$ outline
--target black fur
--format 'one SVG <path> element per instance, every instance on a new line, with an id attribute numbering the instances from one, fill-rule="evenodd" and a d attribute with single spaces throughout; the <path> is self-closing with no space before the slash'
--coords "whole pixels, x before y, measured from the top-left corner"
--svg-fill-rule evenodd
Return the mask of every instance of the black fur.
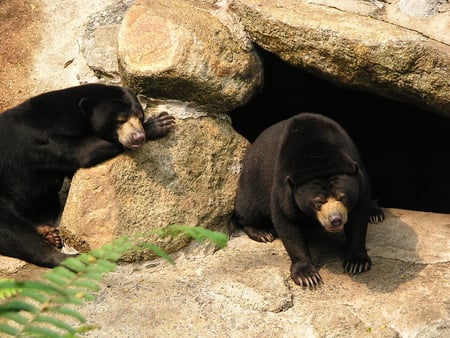
<path id="1" fill-rule="evenodd" d="M 34 97 L 0 114 L 0 254 L 22 259 L 40 266 L 51 267 L 59 264 L 67 255 L 60 252 L 57 247 L 61 247 L 62 243 L 54 224 L 61 211 L 58 194 L 64 178 L 72 176 L 78 168 L 92 167 L 125 151 L 125 146 L 119 142 L 117 131 L 123 120 L 133 116 L 138 118 L 142 131 L 130 135 L 129 147 L 137 147 L 147 139 L 155 139 L 166 135 L 173 126 L 173 118 L 166 113 L 150 118 L 145 123 L 143 110 L 134 94 L 128 89 L 123 87 L 89 84 L 46 93 Z"/>
<path id="2" fill-rule="evenodd" d="M 312 263 L 307 243 L 307 239 L 314 227 L 320 226 L 316 214 L 322 203 L 330 197 L 342 200 L 348 213 L 348 220 L 345 226 L 346 244 L 344 267 L 349 273 L 358 273 L 370 269 L 371 263 L 366 251 L 365 244 L 367 225 L 370 215 L 382 221 L 383 213 L 376 203 L 370 200 L 369 179 L 356 147 L 346 132 L 336 122 L 322 115 L 307 113 L 303 113 L 280 122 L 263 131 L 246 152 L 238 185 L 232 222 L 236 228 L 241 228 L 254 240 L 264 242 L 271 241 L 277 236 L 281 239 L 292 261 L 291 276 L 296 284 L 312 287 L 319 285 L 323 280 Z"/>

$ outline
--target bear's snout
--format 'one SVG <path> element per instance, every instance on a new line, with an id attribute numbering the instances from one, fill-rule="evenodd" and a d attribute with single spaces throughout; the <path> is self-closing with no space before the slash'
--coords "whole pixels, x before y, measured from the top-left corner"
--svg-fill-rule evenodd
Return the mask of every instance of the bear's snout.
<path id="1" fill-rule="evenodd" d="M 343 222 L 342 221 L 342 217 L 341 219 L 340 215 L 331 215 L 329 216 L 329 220 L 330 224 L 334 227 L 338 227 L 341 226 Z"/>
<path id="2" fill-rule="evenodd" d="M 317 218 L 326 231 L 331 232 L 337 232 L 342 231 L 347 221 L 347 209 L 343 203 L 334 199 L 335 198 L 329 198 L 326 203 L 323 204 L 320 209 L 317 213 Z"/>
<path id="3" fill-rule="evenodd" d="M 145 142 L 145 134 L 142 132 L 134 132 L 131 137 L 131 141 L 132 145 L 140 146 L 141 145 Z"/>
<path id="4" fill-rule="evenodd" d="M 146 138 L 143 126 L 139 118 L 135 116 L 131 116 L 124 122 L 120 126 L 117 131 L 118 137 L 119 142 L 125 147 L 129 149 L 134 149 L 139 147 L 145 142 Z"/>

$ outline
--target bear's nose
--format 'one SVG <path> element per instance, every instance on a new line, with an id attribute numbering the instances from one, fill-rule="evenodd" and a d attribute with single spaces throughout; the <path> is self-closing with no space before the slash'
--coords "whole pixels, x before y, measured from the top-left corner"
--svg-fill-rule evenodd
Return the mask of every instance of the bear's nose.
<path id="1" fill-rule="evenodd" d="M 338 227 L 342 225 L 342 218 L 340 216 L 334 215 L 332 216 L 330 216 L 329 219 L 330 224 L 334 227 Z"/>
<path id="2" fill-rule="evenodd" d="M 145 141 L 145 134 L 140 132 L 136 132 L 132 134 L 132 143 L 136 145 L 139 145 L 144 143 Z"/>

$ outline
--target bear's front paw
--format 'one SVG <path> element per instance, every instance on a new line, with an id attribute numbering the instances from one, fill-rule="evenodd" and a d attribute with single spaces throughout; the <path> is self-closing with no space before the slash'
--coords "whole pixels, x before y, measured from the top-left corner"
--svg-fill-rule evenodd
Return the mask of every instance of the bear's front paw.
<path id="1" fill-rule="evenodd" d="M 145 121 L 144 126 L 146 138 L 150 140 L 153 139 L 157 139 L 162 137 L 168 134 L 173 127 L 175 123 L 175 118 L 166 112 L 163 112 L 157 115 L 153 116 L 152 115 L 149 119 Z"/>
<path id="2" fill-rule="evenodd" d="M 291 278 L 296 284 L 305 288 L 309 288 L 311 289 L 319 287 L 322 283 L 322 278 L 320 275 L 311 264 L 295 263 L 291 265 Z"/>
<path id="3" fill-rule="evenodd" d="M 363 272 L 368 271 L 371 269 L 371 264 L 372 264 L 370 259 L 368 256 L 362 257 L 350 256 L 343 262 L 344 271 L 352 275 L 358 274 Z"/>

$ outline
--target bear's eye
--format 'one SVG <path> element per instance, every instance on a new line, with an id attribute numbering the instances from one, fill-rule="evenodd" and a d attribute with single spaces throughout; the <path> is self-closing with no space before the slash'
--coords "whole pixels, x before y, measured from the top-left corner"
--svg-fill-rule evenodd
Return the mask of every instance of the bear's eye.
<path id="1" fill-rule="evenodd" d="M 313 199 L 312 203 L 313 207 L 317 210 L 320 210 L 322 205 L 324 204 L 324 202 L 322 198 L 318 197 L 317 197 Z"/>
<path id="2" fill-rule="evenodd" d="M 341 201 L 344 205 L 347 200 L 347 195 L 344 193 L 338 193 L 336 196 L 336 200 L 339 201 Z"/>
<path id="3" fill-rule="evenodd" d="M 125 117 L 118 117 L 117 120 L 117 124 L 120 125 L 121 125 L 127 122 L 129 120 Z"/>

